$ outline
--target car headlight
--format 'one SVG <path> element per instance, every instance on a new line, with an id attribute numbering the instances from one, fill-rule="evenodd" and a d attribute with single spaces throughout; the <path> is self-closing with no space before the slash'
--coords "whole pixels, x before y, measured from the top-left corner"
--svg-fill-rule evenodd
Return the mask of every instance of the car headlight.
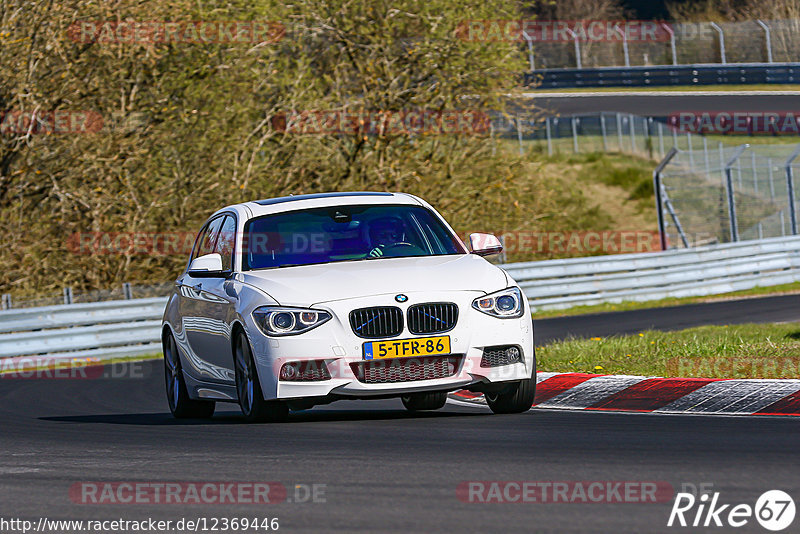
<path id="1" fill-rule="evenodd" d="M 475 299 L 472 304 L 472 308 L 495 317 L 506 318 L 517 318 L 523 315 L 524 307 L 522 300 L 522 294 L 519 288 L 512 287 Z"/>
<path id="2" fill-rule="evenodd" d="M 317 327 L 331 319 L 331 314 L 321 310 L 278 307 L 267 306 L 258 308 L 253 311 L 253 318 L 261 330 L 268 336 L 284 336 L 300 334 Z"/>

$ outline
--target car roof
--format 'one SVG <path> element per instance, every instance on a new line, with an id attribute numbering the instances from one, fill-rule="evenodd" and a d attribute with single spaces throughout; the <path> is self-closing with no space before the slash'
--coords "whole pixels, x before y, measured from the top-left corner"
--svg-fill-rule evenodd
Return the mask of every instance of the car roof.
<path id="1" fill-rule="evenodd" d="M 258 205 L 265 206 L 288 202 L 294 202 L 302 200 L 310 200 L 330 198 L 348 197 L 352 197 L 356 196 L 361 197 L 367 196 L 390 197 L 395 195 L 393 193 L 383 192 L 329 192 L 325 193 L 321 193 L 298 195 L 293 195 L 262 200 L 254 201 Z"/>
<path id="2" fill-rule="evenodd" d="M 400 204 L 423 205 L 421 201 L 412 195 L 401 193 L 373 192 L 333 192 L 281 197 L 250 202 L 243 204 L 254 217 L 282 212 L 322 207 L 330 207 L 360 204 Z"/>

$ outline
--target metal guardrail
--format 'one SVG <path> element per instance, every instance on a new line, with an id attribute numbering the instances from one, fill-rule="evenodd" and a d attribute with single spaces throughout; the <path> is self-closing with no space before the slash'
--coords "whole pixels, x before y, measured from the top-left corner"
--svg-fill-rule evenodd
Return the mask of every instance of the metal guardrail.
<path id="1" fill-rule="evenodd" d="M 672 297 L 702 296 L 800 281 L 800 237 L 793 236 L 651 253 L 629 254 L 512 264 L 503 266 L 524 290 L 534 311 L 548 309 L 563 309 L 578 305 L 587 305 L 628 301 L 644 301 Z"/>
<path id="2" fill-rule="evenodd" d="M 754 63 L 750 64 L 723 65 L 713 64 L 640 66 L 628 67 L 614 67 L 541 69 L 525 74 L 524 86 L 534 86 L 539 89 L 577 88 L 586 87 L 640 87 L 682 85 L 773 84 L 787 84 L 800 83 L 800 63 Z"/>
<path id="3" fill-rule="evenodd" d="M 591 257 L 508 264 L 502 266 L 523 288 L 534 311 L 610 302 L 644 301 L 670 297 L 700 296 L 800 281 L 800 237 L 793 236 L 661 252 Z M 53 306 L 38 308 L 0 311 L 0 357 L 43 355 L 55 359 L 127 356 L 160 353 L 160 320 L 167 299 L 155 298 Z"/>
<path id="4" fill-rule="evenodd" d="M 163 313 L 166 299 L 162 297 L 153 298 L 65 305 L 58 305 L 45 307 L 12 309 L 0 313 L 0 333 L 23 331 L 34 327 L 40 329 L 48 329 L 104 323 L 129 322 L 160 318 Z"/>
<path id="5" fill-rule="evenodd" d="M 46 356 L 53 359 L 89 358 L 98 357 L 122 357 L 160 352 L 160 322 L 166 303 L 166 297 L 49 306 L 36 308 L 13 309 L 0 311 L 0 358 L 20 356 Z"/>

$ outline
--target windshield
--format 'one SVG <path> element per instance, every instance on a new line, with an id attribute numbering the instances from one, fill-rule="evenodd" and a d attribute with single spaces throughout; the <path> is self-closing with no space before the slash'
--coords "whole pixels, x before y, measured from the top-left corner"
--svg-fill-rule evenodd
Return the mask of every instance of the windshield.
<path id="1" fill-rule="evenodd" d="M 245 228 L 243 270 L 272 268 L 356 260 L 377 260 L 387 258 L 465 254 L 466 250 L 433 213 L 423 207 L 406 205 L 372 205 L 368 206 L 338 206 L 283 213 L 256 218 L 249 221 Z"/>

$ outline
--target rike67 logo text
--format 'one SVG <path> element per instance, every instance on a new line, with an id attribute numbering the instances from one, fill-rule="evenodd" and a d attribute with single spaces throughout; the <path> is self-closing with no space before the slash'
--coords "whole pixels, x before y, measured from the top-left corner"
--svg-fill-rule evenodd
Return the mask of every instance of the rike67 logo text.
<path id="1" fill-rule="evenodd" d="M 791 496 L 780 490 L 771 490 L 762 494 L 756 501 L 754 506 L 745 503 L 735 504 L 720 502 L 720 492 L 715 492 L 711 495 L 705 493 L 697 497 L 690 493 L 677 493 L 668 521 L 666 526 L 719 527 L 724 526 L 738 528 L 746 525 L 751 522 L 753 518 L 764 528 L 771 531 L 781 531 L 791 525 L 795 517 L 795 504 Z"/>

